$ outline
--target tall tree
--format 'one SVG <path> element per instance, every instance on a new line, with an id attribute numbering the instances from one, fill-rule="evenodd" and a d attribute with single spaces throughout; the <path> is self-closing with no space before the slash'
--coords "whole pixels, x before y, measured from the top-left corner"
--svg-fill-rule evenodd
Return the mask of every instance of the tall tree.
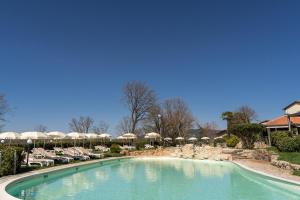
<path id="1" fill-rule="evenodd" d="M 143 121 L 143 128 L 144 132 L 155 132 L 160 133 L 162 126 L 162 109 L 160 105 L 154 105 L 150 110 L 148 116 L 147 114 L 147 118 L 144 120 Z"/>
<path id="2" fill-rule="evenodd" d="M 248 106 L 245 105 L 240 107 L 234 112 L 228 111 L 222 113 L 222 119 L 227 121 L 227 130 L 229 130 L 231 129 L 233 125 L 244 124 L 249 124 L 255 120 L 257 119 L 257 115 L 255 111 L 255 110 Z M 227 131 L 229 136 L 230 136 L 230 131 Z"/>
<path id="3" fill-rule="evenodd" d="M 141 82 L 137 81 L 132 81 L 127 83 L 123 89 L 123 100 L 128 108 L 130 112 L 130 123 L 131 127 L 130 128 L 130 132 L 135 133 L 137 126 L 140 121 L 144 120 L 151 109 L 156 103 L 156 95 L 154 91 L 145 84 Z"/>
<path id="4" fill-rule="evenodd" d="M 6 121 L 5 116 L 9 110 L 9 107 L 4 94 L 0 94 L 0 131 L 1 129 L 4 125 L 5 121 Z"/>
<path id="5" fill-rule="evenodd" d="M 83 133 L 88 133 L 90 129 L 93 125 L 94 120 L 90 117 L 89 116 L 85 117 L 81 116 L 80 117 L 78 120 L 75 118 L 73 118 L 69 124 L 69 126 L 71 130 L 71 131 Z"/>
<path id="6" fill-rule="evenodd" d="M 230 138 L 230 132 L 228 131 L 231 127 L 234 116 L 234 113 L 230 111 L 225 111 L 227 112 L 223 112 L 221 116 L 223 120 L 226 120 L 227 124 L 227 131 Z"/>
<path id="7" fill-rule="evenodd" d="M 184 137 L 188 136 L 188 131 L 193 127 L 195 120 L 186 103 L 180 98 L 173 98 L 171 99 L 165 100 L 162 106 L 162 118 L 161 116 L 162 121 L 161 126 L 162 124 L 163 135 L 164 137 L 168 136 L 169 137 L 175 138 L 179 136 Z"/>

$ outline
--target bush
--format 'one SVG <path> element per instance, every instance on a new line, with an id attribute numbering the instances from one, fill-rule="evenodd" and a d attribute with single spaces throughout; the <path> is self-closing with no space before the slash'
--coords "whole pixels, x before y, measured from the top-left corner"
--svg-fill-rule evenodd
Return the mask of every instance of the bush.
<path id="1" fill-rule="evenodd" d="M 22 153 L 24 148 L 11 146 L 11 147 L 6 146 L 2 146 L 0 147 L 1 155 L 1 159 L 0 176 L 10 175 L 14 173 L 14 152 L 16 152 L 17 159 L 16 160 L 16 173 L 20 172 L 21 164 L 24 159 L 24 155 Z"/>
<path id="2" fill-rule="evenodd" d="M 239 142 L 239 138 L 235 135 L 231 134 L 230 136 L 230 138 L 227 134 L 224 138 L 226 142 L 226 145 L 229 147 L 235 147 Z"/>
<path id="3" fill-rule="evenodd" d="M 288 132 L 282 131 L 278 131 L 271 133 L 271 141 L 272 145 L 277 147 L 278 143 L 279 140 L 285 137 L 289 137 L 289 136 Z"/>
<path id="4" fill-rule="evenodd" d="M 216 139 L 214 139 L 214 146 L 217 146 L 217 144 L 221 144 L 226 143 L 225 139 L 220 137 Z"/>
<path id="5" fill-rule="evenodd" d="M 282 137 L 284 138 L 280 138 L 277 142 L 277 148 L 281 151 L 288 152 L 292 152 L 296 151 L 298 146 L 297 147 L 296 139 L 292 137 Z"/>
<path id="6" fill-rule="evenodd" d="M 233 125 L 230 129 L 229 131 L 234 134 L 238 136 L 241 140 L 243 145 L 243 148 L 248 149 L 253 149 L 254 147 L 254 143 L 258 140 L 259 136 L 263 133 L 264 129 L 264 128 L 261 124 L 257 124 L 253 123 L 254 124 L 250 124 L 244 123 L 246 124 L 241 124 Z"/>
<path id="7" fill-rule="evenodd" d="M 296 151 L 300 152 L 300 136 L 296 136 L 295 139 L 295 141 L 297 145 Z"/>
<path id="8" fill-rule="evenodd" d="M 121 151 L 121 149 L 119 145 L 117 144 L 112 144 L 110 148 L 111 153 L 120 153 Z"/>

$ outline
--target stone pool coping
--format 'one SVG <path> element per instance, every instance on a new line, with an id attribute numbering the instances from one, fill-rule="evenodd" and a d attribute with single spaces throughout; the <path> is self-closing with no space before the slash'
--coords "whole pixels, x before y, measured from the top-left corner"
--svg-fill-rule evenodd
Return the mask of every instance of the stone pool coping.
<path id="1" fill-rule="evenodd" d="M 3 200 L 21 200 L 17 198 L 12 196 L 6 192 L 6 187 L 14 182 L 22 180 L 32 176 L 40 175 L 52 172 L 76 167 L 102 162 L 113 160 L 135 158 L 154 158 L 159 159 L 168 158 L 179 159 L 183 159 L 185 158 L 180 158 L 168 156 L 161 156 L 163 157 L 155 156 L 128 156 L 124 157 L 119 157 L 109 158 L 98 160 L 87 161 L 83 162 L 64 165 L 37 170 L 36 171 L 32 171 L 21 174 L 7 176 L 0 178 L 0 199 Z M 246 170 L 277 180 L 285 182 L 300 186 L 300 182 L 283 178 L 281 177 L 276 176 L 260 171 L 251 168 L 240 163 L 236 161 L 214 161 L 217 162 L 231 162 Z M 194 159 L 188 159 L 191 160 L 196 160 Z"/>
<path id="2" fill-rule="evenodd" d="M 237 161 L 230 161 L 233 163 L 246 170 L 259 174 L 263 176 L 269 177 L 273 179 L 281 181 L 286 183 L 290 183 L 295 185 L 300 186 L 300 182 L 293 180 L 288 179 L 273 175 L 272 174 L 257 170 L 249 167 L 245 165 L 240 163 Z"/>
<path id="3" fill-rule="evenodd" d="M 24 173 L 15 175 L 11 175 L 0 178 L 0 200 L 21 200 L 17 198 L 12 196 L 6 192 L 6 187 L 15 182 L 24 179 L 28 178 L 28 177 L 40 175 L 48 173 L 76 167 L 83 166 L 91 164 L 103 162 L 113 160 L 126 159 L 133 158 L 133 156 L 126 156 L 122 157 L 117 157 L 101 159 L 88 161 L 77 163 L 68 164 L 59 166 L 52 167 L 44 169 L 37 170 Z"/>

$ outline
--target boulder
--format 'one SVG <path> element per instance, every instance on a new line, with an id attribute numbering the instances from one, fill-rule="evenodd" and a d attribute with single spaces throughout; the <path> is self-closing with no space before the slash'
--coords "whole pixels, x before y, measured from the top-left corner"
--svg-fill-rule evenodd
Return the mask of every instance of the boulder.
<path id="1" fill-rule="evenodd" d="M 300 165 L 296 164 L 291 164 L 291 168 L 294 170 L 300 170 Z"/>

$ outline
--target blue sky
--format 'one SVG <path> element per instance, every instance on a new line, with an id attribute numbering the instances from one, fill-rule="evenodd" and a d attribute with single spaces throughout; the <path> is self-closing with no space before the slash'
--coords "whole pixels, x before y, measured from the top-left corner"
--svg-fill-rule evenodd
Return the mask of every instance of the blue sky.
<path id="1" fill-rule="evenodd" d="M 44 124 L 51 130 L 68 131 L 68 123 L 72 117 L 91 115 L 96 121 L 105 120 L 111 124 L 111 132 L 115 133 L 116 123 L 128 113 L 121 101 L 122 87 L 128 80 L 139 80 L 144 82 L 157 91 L 161 100 L 173 97 L 182 97 L 188 104 L 193 113 L 201 122 L 216 121 L 221 129 L 226 125 L 219 117 L 222 112 L 246 104 L 254 108 L 261 120 L 275 117 L 282 114 L 282 108 L 293 101 L 300 98 L 299 90 L 300 70 L 300 25 L 300 2 L 295 0 L 283 1 L 263 1 L 258 1 L 0 1 L 0 92 L 7 94 L 7 99 L 14 111 L 9 114 L 5 130 L 24 131 L 33 129 L 40 124 Z"/>

